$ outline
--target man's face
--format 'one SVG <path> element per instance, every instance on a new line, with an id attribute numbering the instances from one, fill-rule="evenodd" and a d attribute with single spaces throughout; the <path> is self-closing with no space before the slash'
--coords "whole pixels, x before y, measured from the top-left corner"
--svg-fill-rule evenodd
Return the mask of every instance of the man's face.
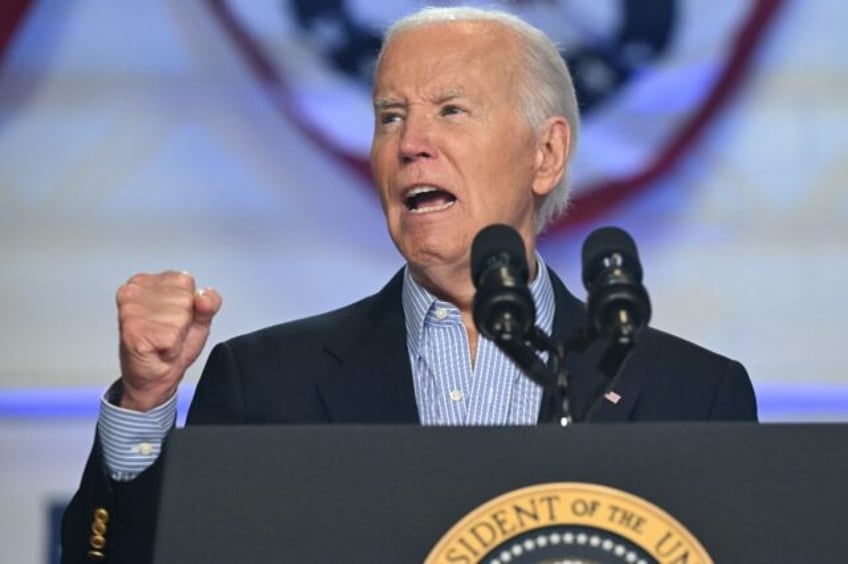
<path id="1" fill-rule="evenodd" d="M 516 85 L 519 67 L 517 39 L 508 31 L 491 23 L 454 22 L 431 25 L 403 32 L 391 41 L 379 66 L 374 89 L 375 125 L 371 154 L 372 173 L 380 195 L 392 239 L 414 271 L 420 274 L 434 267 L 467 268 L 471 244 L 478 231 L 491 223 L 505 223 L 519 230 L 526 242 L 534 240 L 534 205 L 536 197 L 549 189 L 534 180 L 539 158 L 537 138 L 524 116 Z"/>

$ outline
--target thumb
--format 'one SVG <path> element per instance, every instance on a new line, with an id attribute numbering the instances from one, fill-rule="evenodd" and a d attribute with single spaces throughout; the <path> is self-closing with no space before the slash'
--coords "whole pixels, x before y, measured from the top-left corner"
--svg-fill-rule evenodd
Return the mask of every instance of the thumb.
<path id="1" fill-rule="evenodd" d="M 213 288 L 195 290 L 194 309 L 194 320 L 187 333 L 180 356 L 183 370 L 187 368 L 198 358 L 210 333 L 212 319 L 221 307 L 222 298 Z"/>
<path id="2" fill-rule="evenodd" d="M 194 310 L 194 322 L 201 325 L 210 325 L 213 318 L 220 309 L 223 300 L 219 293 L 214 288 L 203 288 L 195 291 Z"/>

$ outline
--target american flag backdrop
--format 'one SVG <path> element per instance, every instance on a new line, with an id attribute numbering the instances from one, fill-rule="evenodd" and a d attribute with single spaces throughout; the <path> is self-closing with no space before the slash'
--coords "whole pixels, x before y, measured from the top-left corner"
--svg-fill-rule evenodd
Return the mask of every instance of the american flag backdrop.
<path id="1" fill-rule="evenodd" d="M 0 10 L 0 362 L 0 445 L 7 454 L 0 465 L 0 507 L 27 507 L 24 512 L 0 509 L 0 561 L 42 561 L 47 558 L 49 502 L 72 493 L 90 444 L 99 393 L 118 374 L 114 290 L 134 272 L 184 268 L 222 293 L 225 302 L 210 339 L 216 341 L 266 325 L 338 307 L 379 289 L 403 262 L 386 235 L 382 213 L 368 178 L 367 157 L 372 125 L 369 91 L 375 53 L 386 23 L 424 4 L 416 1 L 310 0 L 66 0 L 8 0 Z M 652 324 L 743 361 L 752 375 L 765 421 L 848 420 L 848 375 L 843 357 L 842 319 L 848 310 L 848 197 L 843 185 L 848 175 L 848 62 L 841 22 L 848 21 L 848 8 L 842 1 L 754 0 L 718 3 L 706 0 L 527 0 L 496 4 L 514 11 L 555 38 L 575 75 L 585 122 L 573 169 L 574 203 L 567 216 L 541 240 L 541 253 L 580 296 L 579 246 L 596 225 L 617 224 L 632 232 L 639 247 L 654 308 Z M 190 372 L 185 402 L 200 368 Z M 32 532 L 30 541 L 19 540 L 22 527 Z"/>

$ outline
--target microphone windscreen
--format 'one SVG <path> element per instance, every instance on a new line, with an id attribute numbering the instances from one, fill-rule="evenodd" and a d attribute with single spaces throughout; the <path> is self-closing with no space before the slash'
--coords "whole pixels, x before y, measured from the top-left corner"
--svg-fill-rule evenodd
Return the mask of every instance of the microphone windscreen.
<path id="1" fill-rule="evenodd" d="M 584 285 L 588 288 L 596 278 L 598 274 L 607 267 L 605 260 L 616 254 L 620 256 L 625 267 L 641 282 L 642 271 L 635 242 L 627 232 L 617 227 L 602 227 L 592 232 L 585 241 L 582 250 L 582 269 Z"/>
<path id="2" fill-rule="evenodd" d="M 475 287 L 479 287 L 480 276 L 491 267 L 493 261 L 501 261 L 504 255 L 508 257 L 509 263 L 526 282 L 528 278 L 528 269 L 524 244 L 521 237 L 515 229 L 507 225 L 501 224 L 496 224 L 485 227 L 477 234 L 472 244 L 471 253 L 471 272 Z"/>

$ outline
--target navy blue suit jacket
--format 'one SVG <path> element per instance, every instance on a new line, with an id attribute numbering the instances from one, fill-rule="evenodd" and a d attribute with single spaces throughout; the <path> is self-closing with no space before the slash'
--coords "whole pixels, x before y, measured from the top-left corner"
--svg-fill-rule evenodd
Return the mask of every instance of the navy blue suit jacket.
<path id="1" fill-rule="evenodd" d="M 218 344 L 210 354 L 187 417 L 187 424 L 285 424 L 370 423 L 417 424 L 419 420 L 408 353 L 401 299 L 402 273 L 398 273 L 380 292 L 344 308 L 315 317 L 270 327 Z M 646 329 L 627 362 L 615 390 L 621 399 L 616 403 L 601 400 L 589 421 L 652 421 L 757 420 L 753 387 L 742 365 L 686 341 L 653 329 Z M 99 444 L 96 440 L 79 488 L 64 516 L 62 530 L 63 562 L 87 562 L 93 512 L 100 507 L 110 512 L 104 554 L 113 562 L 145 562 L 150 560 L 161 481 L 161 460 L 130 483 L 115 483 L 104 473 Z M 597 369 L 603 343 L 569 358 L 572 404 L 577 413 L 585 413 L 604 381 Z M 585 325 L 586 317 L 584 305 L 551 273 L 556 305 L 552 337 L 561 342 Z"/>

